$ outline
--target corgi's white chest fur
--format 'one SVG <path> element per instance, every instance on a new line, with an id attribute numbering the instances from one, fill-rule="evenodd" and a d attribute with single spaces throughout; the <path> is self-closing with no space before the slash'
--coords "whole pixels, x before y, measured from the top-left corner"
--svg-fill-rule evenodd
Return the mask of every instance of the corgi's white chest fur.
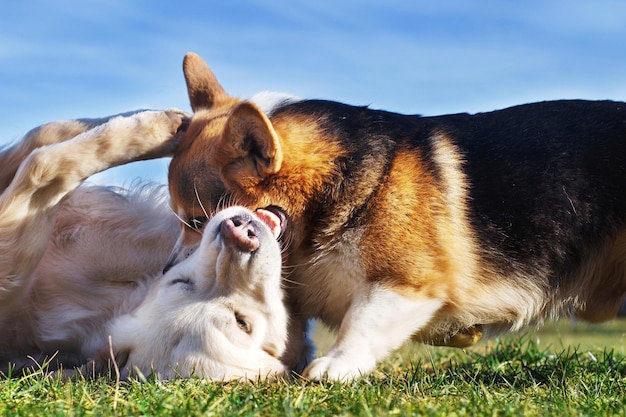
<path id="1" fill-rule="evenodd" d="M 318 316 L 328 325 L 332 327 L 338 327 L 351 304 L 364 287 L 363 282 L 366 276 L 358 247 L 363 230 L 359 229 L 353 229 L 345 232 L 340 239 L 312 259 L 304 259 L 299 262 L 293 276 L 297 282 L 286 284 L 296 286 L 296 293 L 302 296 L 297 298 L 298 305 L 303 306 L 300 310 L 312 316 Z"/>

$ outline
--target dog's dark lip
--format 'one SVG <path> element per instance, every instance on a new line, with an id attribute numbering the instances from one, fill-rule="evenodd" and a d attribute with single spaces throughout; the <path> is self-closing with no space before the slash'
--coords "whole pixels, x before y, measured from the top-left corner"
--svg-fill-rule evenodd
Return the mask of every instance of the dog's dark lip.
<path id="1" fill-rule="evenodd" d="M 283 209 L 279 207 L 274 205 L 270 205 L 261 209 L 269 211 L 271 212 L 279 218 L 280 222 L 281 234 L 285 232 L 287 225 L 288 221 L 287 220 L 287 216 Z"/>

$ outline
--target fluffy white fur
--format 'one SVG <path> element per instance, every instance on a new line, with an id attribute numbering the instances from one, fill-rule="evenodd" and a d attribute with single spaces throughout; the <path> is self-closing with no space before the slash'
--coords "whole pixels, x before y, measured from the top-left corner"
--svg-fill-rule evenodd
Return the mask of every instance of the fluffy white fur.
<path id="1" fill-rule="evenodd" d="M 106 119 L 54 122 L 30 131 L 22 141 L 0 152 L 0 246 L 0 369 L 38 366 L 46 361 L 51 369 L 82 366 L 84 372 L 106 372 L 112 365 L 120 368 L 123 377 L 133 373 L 155 374 L 163 378 L 194 375 L 212 379 L 255 379 L 275 376 L 286 371 L 279 358 L 285 349 L 287 316 L 282 298 L 280 248 L 270 228 L 245 208 L 232 207 L 218 213 L 210 220 L 198 251 L 164 274 L 160 272 L 176 240 L 178 221 L 168 207 L 166 194 L 156 186 L 135 186 L 126 191 L 109 187 L 80 186 L 84 179 L 104 169 L 132 161 L 172 154 L 187 116 L 177 111 L 144 111 Z"/>

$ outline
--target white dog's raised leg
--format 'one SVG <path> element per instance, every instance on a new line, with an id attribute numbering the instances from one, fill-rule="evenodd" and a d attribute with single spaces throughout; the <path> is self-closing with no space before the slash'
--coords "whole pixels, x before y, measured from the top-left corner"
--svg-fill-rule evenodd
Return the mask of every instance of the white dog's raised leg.
<path id="1" fill-rule="evenodd" d="M 40 147 L 60 143 L 73 138 L 84 132 L 107 122 L 113 118 L 123 116 L 131 116 L 142 111 L 134 111 L 125 113 L 101 118 L 68 120 L 63 120 L 51 122 L 37 127 L 27 132 L 21 140 L 3 149 L 0 153 L 0 190 L 6 189 L 14 177 L 20 165 L 28 156 L 31 152 Z"/>
<path id="2" fill-rule="evenodd" d="M 56 144 L 38 147 L 22 162 L 12 181 L 0 197 L 0 313 L 10 307 L 11 302 L 19 302 L 21 294 L 28 288 L 28 277 L 37 265 L 48 242 L 53 226 L 56 213 L 60 203 L 88 177 L 107 168 L 138 160 L 154 158 L 171 155 L 179 139 L 177 133 L 184 124 L 186 114 L 176 111 L 145 111 L 126 117 L 116 117 L 71 139 Z"/>
<path id="3" fill-rule="evenodd" d="M 349 380 L 365 374 L 374 369 L 378 361 L 400 346 L 428 322 L 442 305 L 441 300 L 429 299 L 418 300 L 407 298 L 393 291 L 373 285 L 357 296 L 341 323 L 336 343 L 325 355 L 315 360 L 308 366 L 303 375 L 305 378 L 316 379 Z"/>

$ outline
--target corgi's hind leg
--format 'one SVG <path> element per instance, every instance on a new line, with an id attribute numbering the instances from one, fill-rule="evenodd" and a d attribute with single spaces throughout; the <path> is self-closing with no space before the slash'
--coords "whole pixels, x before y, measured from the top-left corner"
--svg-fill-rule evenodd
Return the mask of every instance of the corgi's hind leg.
<path id="1" fill-rule="evenodd" d="M 575 280 L 571 291 L 575 294 L 574 314 L 579 318 L 588 322 L 597 323 L 613 319 L 617 316 L 621 306 L 626 298 L 626 228 L 619 233 L 609 239 L 605 244 L 600 246 L 588 256 Z"/>

